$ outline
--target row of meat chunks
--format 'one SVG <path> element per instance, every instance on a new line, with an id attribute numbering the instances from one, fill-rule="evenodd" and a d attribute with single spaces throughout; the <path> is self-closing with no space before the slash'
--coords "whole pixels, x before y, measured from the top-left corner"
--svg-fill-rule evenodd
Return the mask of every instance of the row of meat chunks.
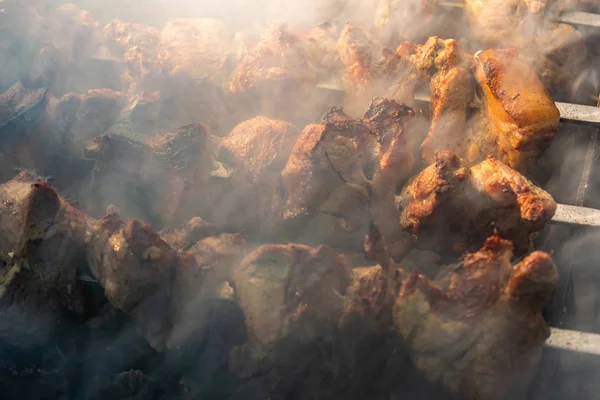
<path id="1" fill-rule="evenodd" d="M 360 383 L 361 363 L 373 349 L 360 347 L 373 338 L 391 346 L 408 345 L 413 362 L 425 376 L 463 399 L 501 398 L 526 384 L 540 356 L 540 348 L 549 331 L 539 311 L 557 282 L 557 270 L 547 253 L 533 252 L 516 265 L 511 265 L 512 243 L 495 235 L 487 239 L 480 250 L 468 254 L 433 281 L 415 271 L 409 273 L 396 266 L 387 250 L 385 238 L 375 225 L 370 225 L 364 248 L 369 258 L 379 263 L 375 266 L 353 268 L 350 259 L 327 246 L 310 247 L 296 244 L 250 246 L 240 234 L 219 234 L 216 227 L 197 218 L 181 228 L 158 233 L 147 224 L 135 220 L 123 221 L 113 207 L 99 221 L 91 218 L 59 196 L 47 182 L 23 173 L 0 187 L 3 202 L 0 211 L 2 235 L 2 308 L 27 314 L 32 301 L 48 301 L 46 312 L 59 316 L 61 308 L 81 313 L 80 283 L 76 278 L 84 265 L 101 284 L 110 303 L 133 318 L 150 343 L 159 350 L 174 350 L 207 334 L 210 301 L 235 302 L 243 312 L 246 324 L 232 328 L 247 333 L 229 353 L 229 369 L 246 380 L 239 394 L 282 398 L 295 389 L 301 399 L 320 395 L 361 397 L 366 386 L 353 394 L 350 376 L 336 376 L 336 369 L 350 368 Z M 2 331 L 4 340 L 34 340 L 43 341 L 51 327 L 31 316 L 40 326 L 21 333 L 18 326 L 11 326 L 13 332 Z M 392 350 L 368 361 L 389 369 L 374 379 L 385 380 L 404 371 L 394 369 Z M 334 346 L 326 352 L 298 354 L 308 346 Z M 333 379 L 324 387 L 323 374 Z M 394 387 L 379 388 L 382 393 Z"/>
<path id="2" fill-rule="evenodd" d="M 525 177 L 557 131 L 559 115 L 548 93 L 527 61 L 514 50 L 489 50 L 470 55 L 454 41 L 432 37 L 423 45 L 405 42 L 395 51 L 381 47 L 366 29 L 348 23 L 341 31 L 326 23 L 306 33 L 275 24 L 259 38 L 238 34 L 234 48 L 223 24 L 213 20 L 173 20 L 161 31 L 145 25 L 113 21 L 96 40 L 99 27 L 77 8 L 64 7 L 56 11 L 80 15 L 72 27 L 91 33 L 81 39 L 90 46 L 74 47 L 67 30 L 66 46 L 57 51 L 49 44 L 49 64 L 58 71 L 77 62 L 78 51 L 94 51 L 104 43 L 121 49 L 127 62 L 119 91 L 98 90 L 62 95 L 67 85 L 46 74 L 22 76 L 18 67 L 1 82 L 9 88 L 0 98 L 2 179 L 0 213 L 2 308 L 9 315 L 32 315 L 36 330 L 13 324 L 2 340 L 45 341 L 64 311 L 82 315 L 84 301 L 77 275 L 89 273 L 99 282 L 111 306 L 131 316 L 154 349 L 169 353 L 211 335 L 212 304 L 226 304 L 240 309 L 244 322 L 231 328 L 237 347 L 215 350 L 242 381 L 239 398 L 337 397 L 366 398 L 374 386 L 382 399 L 402 386 L 399 349 L 404 347 L 420 373 L 462 399 L 499 399 L 526 385 L 549 331 L 539 312 L 557 281 L 556 269 L 548 255 L 535 251 L 513 267 L 512 254 L 524 255 L 530 247 L 530 236 L 550 221 L 557 204 Z M 435 278 L 401 268 L 404 256 L 413 248 L 432 251 L 459 264 L 448 267 L 419 265 L 440 272 Z M 318 112 L 318 82 L 339 80 L 348 95 L 343 107 L 331 107 L 319 122 L 297 129 Z M 427 126 L 414 106 L 414 94 L 422 85 L 431 89 L 431 126 Z M 45 177 L 52 175 L 60 192 L 82 200 L 81 204 L 67 201 L 33 171 Z M 2 17 L 19 7 L 12 1 Z M 50 24 L 58 18 L 35 16 Z M 478 110 L 471 105 L 477 97 L 482 103 Z M 14 179 L 14 166 L 22 170 Z"/>
<path id="3" fill-rule="evenodd" d="M 514 170 L 492 157 L 473 166 L 446 150 L 434 153 L 434 162 L 403 188 L 413 171 L 413 149 L 423 137 L 410 130 L 416 114 L 410 107 L 377 97 L 361 119 L 354 119 L 333 107 L 318 124 L 310 125 L 301 132 L 286 122 L 257 117 L 240 124 L 225 138 L 215 137 L 206 125 L 194 124 L 142 137 L 132 128 L 136 107 L 128 107 L 110 127 L 123 134 L 110 133 L 96 137 L 83 153 L 93 161 L 92 198 L 120 203 L 131 216 L 149 202 L 145 216 L 157 215 L 160 223 L 170 226 L 194 213 L 213 223 L 197 218 L 181 229 L 167 229 L 159 234 L 145 222 L 123 220 L 112 206 L 102 218 L 94 219 L 59 196 L 47 183 L 24 172 L 3 185 L 3 261 L 4 307 L 27 312 L 33 292 L 50 301 L 48 309 L 81 312 L 82 298 L 76 276 L 78 268 L 87 269 L 101 285 L 108 300 L 116 308 L 131 316 L 154 348 L 171 351 L 206 334 L 207 305 L 211 300 L 234 302 L 243 312 L 247 337 L 228 353 L 230 369 L 245 380 L 240 396 L 282 396 L 298 389 L 297 351 L 316 342 L 360 348 L 361 340 L 385 339 L 386 347 L 371 361 L 388 365 L 390 349 L 407 346 L 417 369 L 449 391 L 467 398 L 501 398 L 506 390 L 525 385 L 549 331 L 538 312 L 556 282 L 556 269 L 547 255 L 535 252 L 514 268 L 510 264 L 513 244 L 521 255 L 529 247 L 529 234 L 540 230 L 551 217 L 556 206 L 551 197 Z M 34 126 L 54 127 L 51 110 L 65 110 L 59 105 L 76 104 L 71 110 L 84 110 L 89 99 L 116 99 L 108 92 L 90 93 L 70 102 L 16 86 L 8 106 L 22 154 L 43 164 L 34 167 L 52 172 L 51 158 L 30 155 L 36 138 Z M 434 283 L 415 272 L 408 274 L 395 265 L 413 245 L 455 260 L 458 255 L 472 252 Z M 331 396 L 365 390 L 368 374 L 350 390 L 347 377 L 339 376 L 334 392 L 317 384 L 331 369 L 312 370 L 320 361 L 308 354 L 300 373 L 317 386 L 306 386 L 306 399 L 319 390 Z M 353 269 L 349 258 L 333 250 L 359 254 L 366 234 L 365 255 L 380 265 Z M 342 366 L 356 374 L 366 354 L 340 354 Z M 524 343 L 522 347 L 496 346 L 508 339 Z M 137 197 L 118 198 L 132 188 L 139 190 Z M 389 386 L 393 373 L 404 374 L 390 367 L 384 380 Z M 352 339 L 358 324 L 365 334 Z M 38 334 L 43 340 L 48 325 L 43 324 Z M 458 338 L 454 343 L 440 341 L 449 337 Z M 91 133 L 99 124 L 86 124 Z M 444 348 L 436 357 L 431 349 Z"/>

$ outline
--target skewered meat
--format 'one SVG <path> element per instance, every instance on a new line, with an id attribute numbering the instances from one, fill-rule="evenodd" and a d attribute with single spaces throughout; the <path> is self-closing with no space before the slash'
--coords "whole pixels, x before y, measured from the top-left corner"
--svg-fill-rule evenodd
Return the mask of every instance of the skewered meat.
<path id="1" fill-rule="evenodd" d="M 337 46 L 339 57 L 346 69 L 346 73 L 342 78 L 342 85 L 347 89 L 349 96 L 345 106 L 350 109 L 351 114 L 358 110 L 362 110 L 371 99 L 376 96 L 383 96 L 409 105 L 413 103 L 414 92 L 418 82 L 418 76 L 414 65 L 405 57 L 401 57 L 390 50 L 380 45 L 365 28 L 347 22 L 339 38 Z"/>
<path id="2" fill-rule="evenodd" d="M 50 340 L 65 318 L 64 309 L 79 315 L 84 313 L 83 302 L 76 274 L 77 267 L 84 258 L 87 220 L 86 216 L 59 197 L 55 190 L 46 182 L 23 172 L 8 182 L 0 185 L 0 257 L 2 268 L 0 272 L 0 313 L 2 317 L 0 333 L 1 339 L 20 347 L 36 347 Z"/>
<path id="3" fill-rule="evenodd" d="M 137 95 L 156 96 L 159 100 L 159 118 L 168 120 L 171 125 L 161 127 L 172 129 L 182 125 L 203 121 L 217 129 L 226 112 L 223 88 L 225 77 L 225 63 L 231 51 L 229 34 L 220 21 L 209 19 L 177 19 L 169 22 L 162 32 L 143 24 L 135 24 L 114 20 L 105 27 L 104 32 L 107 41 L 120 48 L 124 53 L 127 69 L 122 78 L 123 91 L 132 99 Z"/>
<path id="4" fill-rule="evenodd" d="M 442 40 L 437 37 L 431 37 L 423 46 L 419 46 L 410 57 L 422 76 L 430 77 L 431 105 L 431 126 L 427 137 L 421 147 L 423 151 L 423 160 L 431 164 L 436 149 L 456 151 L 457 147 L 464 146 L 465 140 L 458 132 L 466 131 L 468 108 L 474 97 L 471 72 L 472 60 L 471 55 L 462 50 L 456 41 L 451 39 Z"/>
<path id="5" fill-rule="evenodd" d="M 182 205 L 182 199 L 188 187 L 202 188 L 202 183 L 210 179 L 210 174 L 219 168 L 214 162 L 214 154 L 211 131 L 208 127 L 202 124 L 192 124 L 144 138 L 144 142 L 129 139 L 119 135 L 108 134 L 96 138 L 85 152 L 86 157 L 95 160 L 95 169 L 91 184 L 91 189 L 95 203 L 91 204 L 91 209 L 95 210 L 113 203 L 123 211 L 125 215 L 139 217 L 159 225 L 176 223 L 179 217 L 178 211 Z M 197 201 L 206 208 L 215 193 L 208 192 L 204 195 L 209 197 L 208 201 Z"/>
<path id="6" fill-rule="evenodd" d="M 108 212 L 98 223 L 91 227 L 91 235 L 87 251 L 88 264 L 92 273 L 102 286 L 106 296 L 113 306 L 131 316 L 143 331 L 148 341 L 154 348 L 163 349 L 172 327 L 171 314 L 171 298 L 175 273 L 179 260 L 176 252 L 149 226 L 137 220 L 122 221 L 116 210 L 108 210 Z"/>
<path id="7" fill-rule="evenodd" d="M 262 35 L 257 45 L 237 63 L 236 67 L 229 77 L 229 92 L 243 118 L 258 115 L 295 122 L 312 116 L 315 102 L 312 98 L 317 76 L 317 70 L 311 63 L 309 44 L 306 38 L 296 33 L 285 24 L 271 24 Z M 302 104 L 291 100 L 297 98 L 305 98 Z"/>
<path id="8" fill-rule="evenodd" d="M 435 162 L 416 176 L 397 198 L 397 204 L 401 212 L 400 226 L 411 234 L 418 248 L 434 251 L 441 255 L 458 254 L 477 249 L 485 239 L 497 231 L 501 237 L 512 240 L 518 254 L 523 254 L 529 247 L 531 234 L 540 231 L 552 217 L 556 209 L 556 204 L 548 193 L 532 184 L 529 180 L 492 157 L 470 168 L 458 157 L 450 152 L 440 151 L 435 154 Z"/>
<path id="9" fill-rule="evenodd" d="M 234 399 L 288 398 L 309 399 L 316 397 L 358 399 L 367 397 L 380 399 L 389 398 L 398 386 L 407 386 L 410 368 L 402 362 L 403 355 L 402 346 L 388 334 L 395 289 L 381 267 L 368 267 L 351 270 L 347 259 L 324 246 L 313 248 L 292 244 L 287 245 L 263 245 L 247 256 L 234 273 L 235 295 L 244 311 L 248 332 L 248 342 L 230 352 L 230 368 L 245 380 Z M 398 379 L 398 375 L 408 379 Z"/>
<path id="10" fill-rule="evenodd" d="M 424 162 L 432 163 L 436 150 L 448 150 L 460 155 L 471 164 L 480 161 L 487 155 L 492 155 L 521 172 L 527 172 L 538 157 L 548 146 L 558 130 L 560 117 L 559 112 L 550 95 L 539 80 L 534 71 L 515 49 L 492 49 L 476 53 L 474 58 L 460 49 L 455 41 L 430 38 L 425 45 L 419 46 L 410 57 L 423 76 L 431 75 L 431 124 L 429 133 L 422 145 Z M 484 107 L 476 111 L 469 109 L 474 98 L 471 69 L 473 61 L 478 92 Z"/>
<path id="11" fill-rule="evenodd" d="M 346 115 L 341 108 L 336 107 L 324 116 L 320 124 L 307 126 L 301 134 L 282 173 L 282 179 L 287 198 L 283 214 L 283 219 L 298 241 L 306 243 L 327 243 L 333 246 L 354 247 L 360 244 L 367 230 L 370 212 L 391 242 L 394 254 L 404 248 L 405 242 L 396 242 L 390 222 L 395 220 L 392 198 L 397 188 L 403 184 L 411 172 L 414 159 L 409 145 L 412 132 L 405 132 L 404 125 L 414 117 L 413 110 L 392 100 L 377 98 L 372 103 L 363 120 L 355 120 Z"/>
<path id="12" fill-rule="evenodd" d="M 253 231 L 258 231 L 264 234 L 273 233 L 279 223 L 283 202 L 280 176 L 300 133 L 295 126 L 284 121 L 273 120 L 263 117 L 256 117 L 237 125 L 221 143 L 219 158 L 227 168 L 235 171 L 238 181 L 249 183 L 243 185 L 238 188 L 236 197 L 248 199 L 238 204 L 242 209 L 234 214 L 241 216 L 245 222 L 241 225 Z"/>
<path id="13" fill-rule="evenodd" d="M 556 94 L 567 93 L 578 74 L 583 69 L 587 56 L 587 51 L 582 35 L 569 25 L 554 23 L 546 20 L 542 11 L 545 7 L 545 2 L 516 0 L 469 0 L 464 3 L 469 22 L 475 35 L 486 48 L 510 46 L 520 49 L 534 67 L 545 86 L 552 92 Z"/>
<path id="14" fill-rule="evenodd" d="M 485 129 L 494 137 L 501 160 L 510 166 L 521 171 L 526 171 L 548 146 L 558 130 L 560 113 L 548 92 L 537 78 L 531 68 L 516 51 L 509 49 L 503 50 L 486 50 L 475 55 L 475 76 L 479 85 L 486 123 Z M 468 154 L 473 157 L 474 149 L 469 149 Z M 488 149 L 487 154 L 494 154 Z"/>
<path id="15" fill-rule="evenodd" d="M 396 331 L 410 346 L 414 363 L 430 380 L 441 383 L 462 399 L 500 399 L 509 398 L 529 384 L 541 356 L 542 344 L 549 335 L 549 329 L 541 314 L 541 308 L 549 298 L 558 280 L 557 268 L 548 255 L 539 251 L 531 254 L 515 266 L 511 266 L 512 247 L 510 242 L 495 236 L 487 239 L 480 251 L 466 255 L 456 267 L 452 267 L 447 282 L 432 282 L 415 271 L 403 282 L 401 291 L 395 303 L 393 312 Z"/>

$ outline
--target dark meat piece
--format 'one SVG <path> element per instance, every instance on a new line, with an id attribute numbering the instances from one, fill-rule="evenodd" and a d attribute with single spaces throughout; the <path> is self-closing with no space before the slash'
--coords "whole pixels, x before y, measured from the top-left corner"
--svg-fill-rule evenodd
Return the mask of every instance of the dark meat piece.
<path id="1" fill-rule="evenodd" d="M 77 314 L 83 314 L 83 301 L 76 277 L 77 268 L 84 258 L 87 218 L 58 195 L 54 189 L 46 182 L 23 172 L 10 181 L 0 186 L 0 312 L 3 316 L 0 330 L 2 339 L 23 347 L 33 347 L 44 343 L 50 339 L 63 320 L 64 309 Z"/>
<path id="2" fill-rule="evenodd" d="M 233 290 L 229 283 L 232 278 L 233 271 L 239 264 L 246 252 L 246 242 L 242 234 L 220 234 L 222 235 L 207 237 L 198 241 L 182 255 L 182 259 L 177 270 L 173 295 L 173 317 L 174 327 L 171 333 L 168 344 L 169 348 L 176 349 L 180 348 L 187 343 L 199 343 L 202 337 L 210 338 L 213 334 L 210 330 L 210 326 L 216 323 L 222 316 L 228 318 L 232 309 L 237 307 L 234 302 L 233 295 Z M 224 353 L 220 352 L 219 357 L 223 357 Z"/>
<path id="3" fill-rule="evenodd" d="M 18 82 L 9 90 L 0 96 L 0 130 L 3 134 L 0 143 L 0 150 L 11 167 L 4 171 L 9 175 L 13 168 L 17 168 L 33 170 L 42 175 L 52 175 L 55 179 L 57 187 L 62 188 L 76 186 L 89 170 L 89 165 L 82 157 L 82 150 L 92 138 L 104 132 L 113 122 L 120 106 L 121 96 L 109 90 L 96 90 L 83 94 L 68 94 L 59 99 L 47 93 L 45 89 L 27 90 Z"/>
<path id="4" fill-rule="evenodd" d="M 179 260 L 176 252 L 149 226 L 137 220 L 122 221 L 116 211 L 110 211 L 97 223 L 92 225 L 87 253 L 89 267 L 96 280 L 103 286 L 105 295 L 114 307 L 131 316 L 142 330 L 149 343 L 156 349 L 164 349 L 172 326 L 171 315 L 171 299 L 176 270 Z"/>
<path id="5" fill-rule="evenodd" d="M 271 24 L 263 34 L 258 44 L 240 60 L 229 78 L 229 92 L 236 104 L 237 109 L 241 116 L 263 115 L 273 118 L 287 120 L 293 122 L 304 119 L 314 114 L 315 99 L 311 98 L 316 84 L 317 71 L 310 61 L 309 43 L 305 37 L 293 31 L 284 24 Z M 304 102 L 298 103 L 291 99 L 304 98 Z"/>
<path id="6" fill-rule="evenodd" d="M 517 252 L 522 255 L 529 247 L 531 234 L 540 231 L 553 216 L 557 205 L 548 193 L 534 185 L 522 175 L 491 157 L 469 169 L 462 160 L 452 153 L 441 151 L 435 154 L 435 162 L 420 173 L 414 179 L 397 198 L 397 204 L 401 213 L 400 226 L 413 237 L 417 248 L 434 251 L 443 256 L 460 254 L 477 249 L 495 230 L 504 238 L 513 240 Z"/>
<path id="7" fill-rule="evenodd" d="M 397 332 L 410 346 L 414 363 L 430 380 L 441 383 L 452 391 L 458 398 L 471 400 L 512 398 L 517 390 L 526 388 L 536 370 L 541 354 L 543 343 L 549 335 L 549 329 L 541 314 L 541 308 L 549 298 L 558 280 L 557 270 L 550 257 L 544 252 L 533 252 L 517 265 L 511 265 L 512 247 L 510 242 L 494 236 L 488 239 L 478 252 L 466 255 L 457 266 L 450 270 L 449 282 L 445 289 L 414 271 L 403 283 L 401 292 L 394 305 L 394 324 Z"/>
<path id="8" fill-rule="evenodd" d="M 85 157 L 95 160 L 95 169 L 91 187 L 92 199 L 96 202 L 89 207 L 95 212 L 111 203 L 122 209 L 125 215 L 142 218 L 159 226 L 164 224 L 171 225 L 186 217 L 185 213 L 178 215 L 179 209 L 197 215 L 194 210 L 202 211 L 214 203 L 210 201 L 218 194 L 206 190 L 203 184 L 211 181 L 211 175 L 219 175 L 223 170 L 222 166 L 214 161 L 215 147 L 210 129 L 202 124 L 194 124 L 150 136 L 142 137 L 143 142 L 112 134 L 97 137 L 85 152 Z M 198 196 L 192 204 L 192 198 L 196 193 Z"/>
<path id="9" fill-rule="evenodd" d="M 298 241 L 310 243 L 322 243 L 349 248 L 361 246 L 363 238 L 367 231 L 370 212 L 391 243 L 392 253 L 402 252 L 406 242 L 397 242 L 394 234 L 397 230 L 392 199 L 397 188 L 401 187 L 410 174 L 413 166 L 413 156 L 409 144 L 411 132 L 405 132 L 404 126 L 414 115 L 413 110 L 394 101 L 380 98 L 374 99 L 363 120 L 355 120 L 349 117 L 339 108 L 335 108 L 323 117 L 321 124 L 306 127 L 298 140 L 282 174 L 282 178 L 287 197 L 283 218 L 286 223 L 295 225 L 295 230 L 291 231 Z M 371 201 L 369 212 L 369 196 Z"/>

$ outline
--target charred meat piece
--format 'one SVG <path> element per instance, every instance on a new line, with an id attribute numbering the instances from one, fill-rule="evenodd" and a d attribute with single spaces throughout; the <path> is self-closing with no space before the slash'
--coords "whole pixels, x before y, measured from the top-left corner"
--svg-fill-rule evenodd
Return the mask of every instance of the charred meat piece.
<path id="1" fill-rule="evenodd" d="M 164 349 L 172 326 L 171 315 L 171 300 L 175 273 L 179 259 L 177 254 L 148 224 L 135 220 L 122 221 L 117 211 L 108 210 L 107 214 L 96 224 L 92 226 L 87 251 L 87 258 L 90 270 L 97 281 L 103 286 L 106 297 L 115 308 L 131 316 L 141 329 L 151 346 L 159 350 Z"/>
<path id="2" fill-rule="evenodd" d="M 476 36 L 485 47 L 514 47 L 520 49 L 534 67 L 543 83 L 552 93 L 563 96 L 567 95 L 579 72 L 583 70 L 587 57 L 587 51 L 582 35 L 569 25 L 554 23 L 546 20 L 543 11 L 546 5 L 544 1 L 502 0 L 467 0 L 465 4 L 465 8 L 471 28 Z"/>
<path id="3" fill-rule="evenodd" d="M 497 231 L 501 237 L 512 240 L 518 254 L 523 254 L 529 247 L 531 234 L 540 231 L 555 213 L 556 205 L 550 194 L 537 187 L 520 174 L 492 157 L 470 168 L 457 156 L 449 152 L 440 151 L 436 153 L 435 162 L 417 175 L 397 198 L 397 204 L 401 213 L 400 220 L 401 227 L 411 234 L 417 247 L 424 250 L 433 250 L 443 256 L 461 254 L 478 248 L 486 238 Z"/>
<path id="4" fill-rule="evenodd" d="M 396 229 L 392 198 L 397 188 L 402 186 L 412 170 L 413 156 L 408 143 L 411 132 L 405 132 L 404 124 L 414 116 L 413 110 L 392 100 L 377 98 L 372 103 L 363 120 L 356 120 L 349 117 L 337 106 L 324 116 L 321 124 L 308 126 L 302 132 L 282 173 L 282 178 L 287 197 L 283 216 L 284 222 L 295 227 L 296 240 L 329 244 L 333 246 L 360 246 L 367 231 L 369 218 L 369 199 L 371 199 L 370 209 L 376 222 L 394 244 L 392 253 L 406 246 L 403 242 L 396 243 L 393 234 Z"/>
<path id="5" fill-rule="evenodd" d="M 23 172 L 8 182 L 0 185 L 0 264 L 0 312 L 2 319 L 0 326 L 0 338 L 19 347 L 35 347 L 49 341 L 64 321 L 66 311 L 81 315 L 84 311 L 83 300 L 76 276 L 78 267 L 85 258 L 87 217 L 59 196 L 47 182 Z"/>
<path id="6" fill-rule="evenodd" d="M 461 399 L 501 399 L 508 398 L 527 386 L 534 374 L 541 355 L 542 346 L 549 333 L 548 327 L 541 314 L 541 308 L 549 298 L 558 280 L 557 269 L 548 254 L 539 251 L 532 253 L 517 265 L 511 265 L 512 243 L 494 236 L 487 239 L 480 251 L 465 255 L 459 264 L 451 268 L 448 283 L 432 282 L 415 271 L 403 282 L 401 291 L 394 305 L 394 323 L 396 331 L 410 346 L 414 363 L 430 380 L 441 383 Z"/>

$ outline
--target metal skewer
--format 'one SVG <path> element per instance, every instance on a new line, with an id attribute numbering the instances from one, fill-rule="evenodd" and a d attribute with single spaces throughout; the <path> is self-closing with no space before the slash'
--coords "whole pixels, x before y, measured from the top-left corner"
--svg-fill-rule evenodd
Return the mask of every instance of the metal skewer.
<path id="1" fill-rule="evenodd" d="M 580 124 L 600 126 L 600 108 L 596 107 L 590 106 L 558 102 L 554 102 L 560 113 L 560 118 L 562 122 Z M 414 96 L 416 101 L 430 103 L 430 95 L 423 93 L 418 93 Z M 477 99 L 470 106 L 474 108 L 479 108 L 481 104 Z"/>
<path id="2" fill-rule="evenodd" d="M 585 26 L 591 27 L 600 28 L 600 15 L 586 12 L 570 11 L 566 12 L 563 12 L 552 20 L 555 22 L 564 23 L 572 25 Z M 438 5 L 448 8 L 464 8 L 463 4 L 459 2 L 453 1 L 443 1 L 438 3 Z"/>

